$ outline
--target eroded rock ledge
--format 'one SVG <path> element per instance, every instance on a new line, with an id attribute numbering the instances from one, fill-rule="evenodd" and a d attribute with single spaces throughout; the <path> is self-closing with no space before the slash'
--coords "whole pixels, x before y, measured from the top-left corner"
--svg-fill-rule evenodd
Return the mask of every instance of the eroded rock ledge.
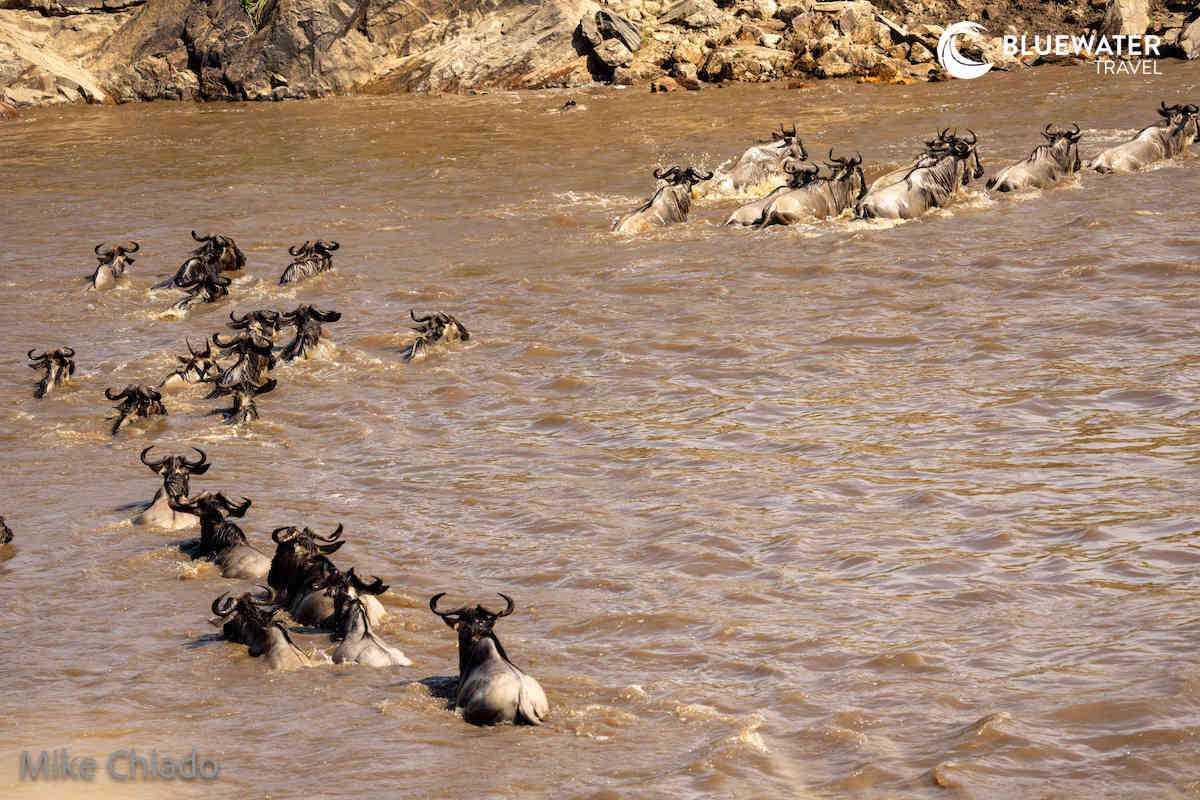
<path id="1" fill-rule="evenodd" d="M 1156 32 L 1163 36 L 1173 56 L 1200 56 L 1200 10 L 1192 0 L 1073 0 L 1051 4 L 1030 0 L 874 0 L 548 0 L 539 3 L 514 0 L 0 0 L 0 101 L 17 107 L 60 102 L 125 102 L 156 99 L 279 100 L 340 93 L 410 91 L 444 92 L 501 88 L 575 87 L 595 82 L 648 85 L 665 91 L 717 82 L 843 77 L 887 81 L 927 80 L 941 77 L 933 54 L 942 24 L 961 19 L 980 20 L 989 31 L 981 37 L 959 41 L 963 51 L 1009 69 L 1028 66 L 1004 55 L 999 38 L 1004 32 L 1105 30 L 1111 32 Z"/>

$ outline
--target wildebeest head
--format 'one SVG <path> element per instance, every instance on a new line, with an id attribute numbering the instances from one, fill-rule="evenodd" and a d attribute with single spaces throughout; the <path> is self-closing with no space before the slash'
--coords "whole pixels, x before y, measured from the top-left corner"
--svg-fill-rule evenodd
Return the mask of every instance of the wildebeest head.
<path id="1" fill-rule="evenodd" d="M 305 527 L 286 526 L 275 529 L 271 534 L 276 546 L 268 576 L 268 583 L 287 600 L 298 589 L 306 588 L 314 574 L 310 566 L 319 559 L 325 558 L 344 545 L 345 541 L 340 539 L 344 528 L 340 523 L 333 532 L 326 536 L 322 536 Z"/>
<path id="2" fill-rule="evenodd" d="M 845 181 L 848 185 L 851 196 L 855 197 L 860 202 L 867 192 L 867 186 L 863 172 L 861 168 L 862 160 L 861 153 L 856 153 L 855 157 L 835 157 L 831 148 L 829 152 L 829 159 L 825 164 L 834 170 L 830 180 L 837 181 Z"/>
<path id="3" fill-rule="evenodd" d="M 971 138 L 958 136 L 956 131 L 950 134 L 947 129 L 939 133 L 938 146 L 930 148 L 930 153 L 939 158 L 949 154 L 965 163 L 962 179 L 962 184 L 967 186 L 972 178 L 977 179 L 983 176 L 984 172 L 976 147 L 977 137 L 974 131 L 968 129 Z M 975 167 L 973 172 L 966 163 L 973 157 L 975 162 Z"/>
<path id="4" fill-rule="evenodd" d="M 820 169 L 818 165 L 801 163 L 795 159 L 790 158 L 783 161 L 782 168 L 789 176 L 788 185 L 795 190 L 807 186 L 817 179 Z"/>
<path id="5" fill-rule="evenodd" d="M 301 304 L 294 310 L 281 315 L 283 325 L 303 326 L 308 320 L 316 320 L 322 322 L 334 322 L 340 320 L 342 313 L 335 311 L 323 311 L 309 304 Z"/>
<path id="6" fill-rule="evenodd" d="M 247 592 L 235 598 L 225 592 L 214 600 L 210 608 L 219 621 L 212 621 L 214 625 L 221 627 L 223 634 L 228 641 L 249 645 L 261 635 L 261 631 L 273 623 L 280 609 L 275 605 L 276 597 L 271 588 L 259 586 L 265 593 L 265 598 L 260 600 Z"/>
<path id="7" fill-rule="evenodd" d="M 36 398 L 42 398 L 53 389 L 66 383 L 75 370 L 75 365 L 73 358 L 75 351 L 69 347 L 63 347 L 50 352 L 44 352 L 36 355 L 33 349 L 28 351 L 27 356 L 31 362 L 29 366 L 35 369 L 44 369 L 45 373 L 34 392 Z"/>
<path id="8" fill-rule="evenodd" d="M 258 418 L 259 414 L 254 400 L 256 396 L 272 392 L 277 387 L 277 379 L 269 378 L 260 384 L 256 384 L 247 378 L 238 383 L 230 385 L 217 384 L 209 396 L 222 396 L 231 395 L 233 399 L 233 406 L 225 409 L 217 409 L 214 413 L 219 413 L 223 415 L 227 423 L 233 425 L 243 424 Z"/>
<path id="9" fill-rule="evenodd" d="M 346 627 L 349 623 L 355 606 L 361 604 L 364 595 L 380 595 L 388 589 L 388 585 L 383 583 L 382 579 L 373 576 L 373 580 L 369 583 L 362 581 L 355 573 L 355 568 L 351 567 L 348 571 L 331 573 L 321 585 L 313 587 L 317 590 L 327 589 L 331 592 L 334 602 L 333 627 L 336 635 L 344 635 Z"/>
<path id="10" fill-rule="evenodd" d="M 237 518 L 243 517 L 252 504 L 250 499 L 243 497 L 241 503 L 237 504 L 232 501 L 221 492 L 215 492 L 206 491 L 189 500 L 182 498 L 171 498 L 170 506 L 174 511 L 192 514 L 201 518 L 202 524 L 222 521 L 226 516 Z"/>
<path id="11" fill-rule="evenodd" d="M 702 181 L 711 179 L 714 173 L 710 172 L 706 174 L 702 173 L 689 166 L 681 172 L 679 165 L 675 165 L 665 170 L 656 169 L 653 174 L 656 179 L 663 181 L 670 185 L 680 186 L 685 185 L 690 187 Z"/>
<path id="12" fill-rule="evenodd" d="M 429 604 L 431 611 L 440 617 L 447 625 L 458 633 L 459 642 L 460 676 L 465 676 L 471 667 L 470 656 L 474 645 L 484 639 L 491 639 L 504 661 L 509 660 L 501 644 L 494 634 L 493 627 L 497 620 L 514 612 L 515 604 L 511 598 L 503 593 L 498 593 L 507 603 L 506 609 L 495 613 L 480 605 L 473 607 L 464 606 L 447 612 L 439 611 L 437 607 L 437 601 L 446 594 L 442 592 L 431 597 Z"/>
<path id="13" fill-rule="evenodd" d="M 245 265 L 245 257 L 232 238 L 224 235 L 212 235 L 200 236 L 193 229 L 190 236 L 201 245 L 192 252 L 194 256 L 207 264 L 215 267 L 217 271 L 234 271 L 242 269 Z"/>
<path id="14" fill-rule="evenodd" d="M 166 410 L 162 402 L 162 397 L 156 388 L 138 384 L 129 384 L 122 391 L 114 393 L 112 389 L 105 389 L 105 396 L 110 400 L 119 402 L 116 407 L 118 415 L 111 431 L 114 437 L 126 420 L 131 417 L 145 417 L 166 415 Z"/>
<path id="15" fill-rule="evenodd" d="M 1081 129 L 1076 123 L 1072 123 L 1073 130 L 1060 129 L 1048 122 L 1041 135 L 1047 139 L 1047 145 L 1052 151 L 1061 150 L 1068 154 L 1073 153 L 1075 157 L 1066 159 L 1069 163 L 1071 170 L 1078 171 L 1082 167 L 1077 147 L 1082 135 Z"/>
<path id="16" fill-rule="evenodd" d="M 225 342 L 221 341 L 220 333 L 214 333 L 211 338 L 211 343 L 223 350 L 232 350 L 239 354 L 255 353 L 264 356 L 270 355 L 274 349 L 270 340 L 256 331 L 252 329 L 241 332 L 235 337 Z"/>
<path id="17" fill-rule="evenodd" d="M 808 154 L 800 137 L 798 137 L 795 122 L 790 129 L 781 123 L 779 131 L 772 131 L 770 142 L 782 144 L 782 155 L 803 161 L 808 159 Z"/>
<path id="18" fill-rule="evenodd" d="M 190 279 L 176 280 L 176 286 L 186 292 L 187 296 L 175 303 L 174 307 L 184 311 L 197 302 L 210 303 L 228 295 L 228 288 L 232 283 L 231 279 L 210 272 L 203 272 Z"/>
<path id="19" fill-rule="evenodd" d="M 134 240 L 113 245 L 99 244 L 93 249 L 100 265 L 108 265 L 116 261 L 122 261 L 126 264 L 131 264 L 136 260 L 129 256 L 140 250 L 140 244 Z"/>
<path id="20" fill-rule="evenodd" d="M 248 330 L 263 337 L 271 337 L 282 327 L 281 314 L 277 311 L 260 309 L 243 314 L 239 319 L 232 310 L 230 314 L 230 322 L 226 323 L 228 327 L 237 330 Z"/>
<path id="21" fill-rule="evenodd" d="M 190 493 L 189 479 L 191 474 L 203 475 L 211 466 L 204 451 L 196 447 L 192 447 L 199 455 L 199 459 L 192 461 L 183 456 L 169 456 L 153 461 L 147 460 L 147 456 L 154 445 L 145 448 L 140 455 L 140 460 L 155 473 L 162 476 L 164 489 L 168 495 L 177 498 L 184 498 Z"/>
<path id="22" fill-rule="evenodd" d="M 6 524 L 4 518 L 0 515 L 0 545 L 6 544 L 12 541 L 13 537 L 13 533 Z"/>
<path id="23" fill-rule="evenodd" d="M 203 381 L 214 371 L 219 367 L 212 353 L 211 344 L 206 339 L 206 345 L 203 351 L 196 351 L 188 340 L 184 339 L 189 351 L 189 356 L 176 355 L 176 359 L 181 363 L 171 375 L 178 375 L 185 381 L 189 383 L 195 383 Z"/>

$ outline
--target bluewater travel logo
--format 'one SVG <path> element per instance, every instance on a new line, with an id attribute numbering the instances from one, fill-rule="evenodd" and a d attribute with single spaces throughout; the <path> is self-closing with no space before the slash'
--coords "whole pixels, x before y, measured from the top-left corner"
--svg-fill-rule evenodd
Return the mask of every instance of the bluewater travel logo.
<path id="1" fill-rule="evenodd" d="M 986 29 L 978 23 L 971 21 L 962 21 L 953 24 L 946 28 L 939 39 L 937 47 L 937 58 L 943 69 L 953 77 L 961 79 L 971 79 L 980 77 L 992 69 L 993 64 L 989 62 L 979 62 L 965 57 L 957 50 L 956 37 L 964 34 L 984 32 Z"/>
<path id="2" fill-rule="evenodd" d="M 1047 57 L 1090 59 L 1094 61 L 1097 74 L 1112 75 L 1161 75 L 1158 62 L 1161 37 L 1147 34 L 1143 35 L 1134 34 L 1106 36 L 1094 32 L 1086 34 L 1006 34 L 1003 38 L 1003 53 L 1010 58 Z M 961 35 L 982 33 L 987 30 L 977 22 L 961 21 L 948 26 L 940 36 L 937 46 L 937 58 L 943 69 L 953 77 L 963 79 L 977 78 L 987 73 L 995 65 L 990 62 L 980 62 L 963 56 L 958 50 L 956 38 Z"/>

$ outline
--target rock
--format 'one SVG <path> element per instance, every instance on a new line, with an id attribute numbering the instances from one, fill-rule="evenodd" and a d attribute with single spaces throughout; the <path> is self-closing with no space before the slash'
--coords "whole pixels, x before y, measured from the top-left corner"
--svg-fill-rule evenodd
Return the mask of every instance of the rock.
<path id="1" fill-rule="evenodd" d="M 623 68 L 616 68 L 613 73 L 611 84 L 617 86 L 632 86 L 635 82 L 634 76 L 630 70 Z"/>
<path id="2" fill-rule="evenodd" d="M 684 62 L 679 62 L 674 65 L 672 72 L 673 76 L 679 81 L 681 86 L 686 81 L 698 81 L 698 70 L 695 64 Z"/>
<path id="3" fill-rule="evenodd" d="M 1185 57 L 1189 59 L 1194 59 L 1200 56 L 1200 17 L 1182 29 L 1177 42 L 1177 46 L 1182 50 Z"/>
<path id="4" fill-rule="evenodd" d="M 790 23 L 795 17 L 812 10 L 812 0 L 805 0 L 801 2 L 792 2 L 781 4 L 775 16 L 779 19 L 786 23 Z"/>
<path id="5" fill-rule="evenodd" d="M 901 60 L 907 60 L 909 56 L 909 49 L 907 45 L 903 44 L 897 44 L 886 51 L 888 56 L 894 59 Z"/>
<path id="6" fill-rule="evenodd" d="M 803 42 L 822 39 L 835 34 L 834 25 L 829 15 L 813 11 L 809 11 L 794 17 L 791 22 L 792 28 L 796 37 Z"/>
<path id="7" fill-rule="evenodd" d="M 1100 25 L 1099 34 L 1110 37 L 1117 35 L 1144 35 L 1149 25 L 1149 0 L 1112 0 Z"/>
<path id="8" fill-rule="evenodd" d="M 836 22 L 840 31 L 853 42 L 860 44 L 873 44 L 883 48 L 890 47 L 892 42 L 890 30 L 882 23 L 875 19 L 876 10 L 870 2 L 849 2 L 836 18 Z"/>
<path id="9" fill-rule="evenodd" d="M 606 9 L 603 9 L 596 13 L 596 25 L 601 36 L 605 39 L 615 38 L 620 40 L 631 52 L 635 52 L 640 48 L 643 28 L 641 24 L 622 17 Z"/>
<path id="10" fill-rule="evenodd" d="M 619 40 L 614 38 L 604 40 L 600 46 L 595 49 L 595 55 L 601 62 L 610 67 L 628 66 L 633 63 L 633 52 Z"/>
<path id="11" fill-rule="evenodd" d="M 602 43 L 604 38 L 600 31 L 595 15 L 589 13 L 582 16 L 579 23 L 579 34 L 581 38 L 590 47 L 594 49 Z"/>
<path id="12" fill-rule="evenodd" d="M 16 107 L 0 101 L 0 120 L 9 120 L 19 118 L 19 113 Z"/>
<path id="13" fill-rule="evenodd" d="M 724 21 L 725 16 L 711 0 L 680 0 L 665 10 L 658 20 L 660 24 L 667 23 L 694 29 L 712 28 L 717 27 Z"/>
<path id="14" fill-rule="evenodd" d="M 652 93 L 659 92 L 665 92 L 678 91 L 682 88 L 672 77 L 661 77 L 651 82 L 650 89 Z"/>
<path id="15" fill-rule="evenodd" d="M 932 61 L 934 57 L 931 51 L 920 42 L 915 42 L 910 46 L 909 55 L 909 61 L 914 64 L 924 64 Z"/>
<path id="16" fill-rule="evenodd" d="M 684 62 L 694 65 L 702 64 L 704 60 L 704 54 L 700 46 L 688 40 L 680 40 L 674 47 L 671 54 L 671 59 L 677 63 Z"/>
<path id="17" fill-rule="evenodd" d="M 679 77 L 675 80 L 677 80 L 678 85 L 689 91 L 699 91 L 702 87 L 701 83 L 697 78 Z"/>
<path id="18" fill-rule="evenodd" d="M 778 48 L 782 42 L 783 36 L 776 34 L 770 34 L 764 33 L 759 38 L 759 44 L 764 47 L 773 48 Z"/>
<path id="19" fill-rule="evenodd" d="M 700 71 L 700 77 L 711 82 L 731 81 L 750 82 L 764 82 L 774 80 L 790 68 L 792 60 L 792 53 L 750 45 L 734 47 L 724 47 L 713 50 Z"/>
<path id="20" fill-rule="evenodd" d="M 733 10 L 734 14 L 757 20 L 764 20 L 773 18 L 779 10 L 776 0 L 737 0 Z"/>
<path id="21" fill-rule="evenodd" d="M 818 59 L 815 71 L 818 76 L 828 78 L 852 76 L 866 76 L 872 74 L 880 62 L 880 57 L 875 50 L 864 45 L 842 43 L 830 49 Z"/>

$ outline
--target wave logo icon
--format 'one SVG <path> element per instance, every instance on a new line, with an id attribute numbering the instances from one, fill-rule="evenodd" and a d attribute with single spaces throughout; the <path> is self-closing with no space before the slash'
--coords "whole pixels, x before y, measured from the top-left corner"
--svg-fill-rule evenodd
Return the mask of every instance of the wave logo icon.
<path id="1" fill-rule="evenodd" d="M 953 77 L 961 79 L 970 79 L 977 78 L 987 73 L 993 66 L 991 62 L 984 63 L 968 59 L 959 53 L 955 40 L 957 36 L 972 33 L 979 33 L 986 30 L 982 25 L 971 21 L 961 21 L 947 27 L 939 39 L 937 47 L 937 58 L 944 70 Z"/>

